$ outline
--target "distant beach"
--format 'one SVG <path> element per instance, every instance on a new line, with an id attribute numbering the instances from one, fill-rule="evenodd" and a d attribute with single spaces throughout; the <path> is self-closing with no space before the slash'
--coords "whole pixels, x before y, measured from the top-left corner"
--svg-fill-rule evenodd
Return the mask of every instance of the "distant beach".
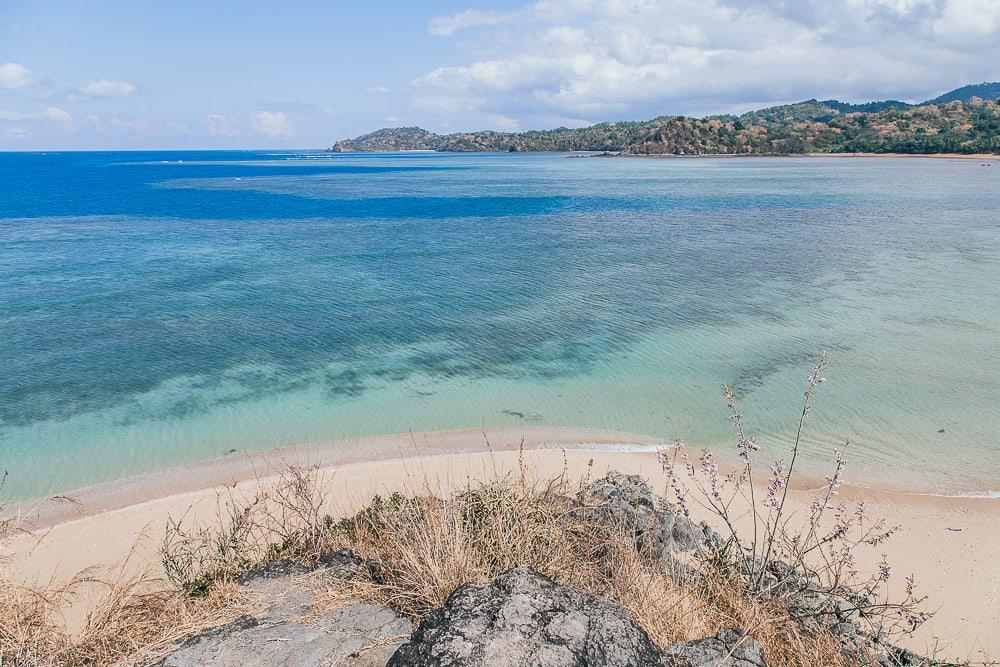
<path id="1" fill-rule="evenodd" d="M 819 152 L 778 154 L 771 155 L 728 153 L 672 154 L 653 154 L 593 151 L 580 155 L 575 155 L 571 157 L 619 157 L 665 159 L 722 158 L 785 158 L 808 157 L 865 158 L 924 158 L 947 159 L 966 159 L 986 161 L 1000 161 L 1000 155 L 989 153 L 884 153 L 858 152 L 835 152 L 823 153 Z"/>

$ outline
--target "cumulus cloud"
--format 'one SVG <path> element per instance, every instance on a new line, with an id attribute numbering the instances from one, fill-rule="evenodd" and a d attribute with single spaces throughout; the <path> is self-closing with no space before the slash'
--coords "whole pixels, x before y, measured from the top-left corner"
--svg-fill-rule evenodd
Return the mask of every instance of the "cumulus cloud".
<path id="1" fill-rule="evenodd" d="M 510 21 L 517 16 L 517 12 L 484 11 L 469 9 L 457 14 L 433 17 L 430 21 L 428 27 L 428 32 L 433 35 L 442 36 L 448 36 L 459 30 L 474 27 L 493 26 Z"/>
<path id="2" fill-rule="evenodd" d="M 14 90 L 26 87 L 35 82 L 35 78 L 32 72 L 22 64 L 11 62 L 0 63 L 0 89 Z"/>
<path id="3" fill-rule="evenodd" d="M 995 43 L 1000 26 L 1000 4 L 994 0 L 951 0 L 934 19 L 933 28 L 937 34 L 945 36 L 954 36 L 967 39 L 971 37 L 976 38 L 986 37 Z"/>
<path id="4" fill-rule="evenodd" d="M 63 109 L 56 107 L 48 107 L 38 115 L 43 119 L 52 122 L 64 125 L 68 125 L 72 123 L 73 119 L 72 115 Z"/>
<path id="5" fill-rule="evenodd" d="M 23 139 L 31 136 L 32 132 L 26 127 L 19 125 L 0 125 L 0 137 L 18 139 Z"/>
<path id="6" fill-rule="evenodd" d="M 39 112 L 30 113 L 22 112 L 0 110 L 0 121 L 26 122 L 37 121 L 44 121 L 64 125 L 72 124 L 73 120 L 73 116 L 63 109 L 56 107 L 49 107 Z"/>
<path id="7" fill-rule="evenodd" d="M 75 132 L 75 126 L 73 116 L 63 109 L 56 107 L 50 107 L 37 112 L 27 112 L 0 110 L 0 136 L 16 138 L 28 137 L 37 133 L 48 134 L 65 134 Z"/>
<path id="8" fill-rule="evenodd" d="M 294 131 L 291 123 L 288 119 L 285 113 L 278 111 L 262 111 L 255 114 L 252 118 L 252 126 L 255 132 L 273 138 L 291 135 Z"/>
<path id="9" fill-rule="evenodd" d="M 237 121 L 227 116 L 220 114 L 209 114 L 203 119 L 203 123 L 206 133 L 210 136 L 222 137 L 237 136 L 243 133 Z"/>
<path id="10" fill-rule="evenodd" d="M 192 130 L 187 124 L 178 122 L 154 119 L 139 118 L 123 119 L 115 117 L 105 120 L 95 115 L 90 115 L 83 118 L 83 123 L 99 135 L 141 137 L 168 137 L 183 136 L 192 134 Z"/>
<path id="11" fill-rule="evenodd" d="M 87 82 L 81 86 L 67 97 L 74 100 L 113 97 L 124 97 L 129 96 L 137 92 L 140 88 L 135 84 L 128 82 L 105 79 L 98 79 Z"/>
<path id="12" fill-rule="evenodd" d="M 373 94 L 385 94 L 390 92 L 390 88 L 383 86 L 370 86 L 366 88 L 366 92 Z"/>
<path id="13" fill-rule="evenodd" d="M 469 46 L 472 54 L 465 63 L 435 69 L 411 82 L 418 108 L 453 117 L 456 113 L 483 123 L 503 118 L 531 126 L 545 126 L 556 119 L 643 117 L 666 113 L 716 112 L 815 97 L 863 100 L 896 97 L 919 100 L 967 83 L 997 78 L 996 62 L 1000 62 L 1000 3 L 995 0 L 807 0 L 791 3 L 775 0 L 543 0 L 510 12 L 471 10 L 431 20 L 430 31 L 443 37 L 471 28 L 505 25 L 505 39 L 482 39 Z"/>

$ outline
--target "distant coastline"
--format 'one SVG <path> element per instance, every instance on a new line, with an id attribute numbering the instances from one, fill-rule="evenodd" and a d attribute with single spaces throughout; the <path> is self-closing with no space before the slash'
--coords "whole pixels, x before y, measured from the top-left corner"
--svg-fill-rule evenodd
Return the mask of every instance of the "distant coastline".
<path id="1" fill-rule="evenodd" d="M 617 157 L 625 158 L 672 159 L 714 159 L 745 158 L 800 158 L 804 157 L 815 158 L 831 157 L 840 158 L 923 158 L 977 160 L 987 160 L 1000 161 L 1000 154 L 984 153 L 891 153 L 857 152 L 843 153 L 815 152 L 796 154 L 791 153 L 775 154 L 734 154 L 718 153 L 695 155 L 654 154 L 632 154 L 616 152 L 587 152 L 583 155 L 581 151 L 570 151 L 577 154 L 569 157 L 590 158 Z"/>
<path id="2" fill-rule="evenodd" d="M 437 151 L 444 152 L 562 152 L 571 151 L 610 152 L 634 155 L 712 155 L 716 156 L 829 154 L 944 155 L 1000 155 L 1000 102 L 996 94 L 1000 84 L 984 84 L 958 90 L 915 106 L 894 100 L 853 105 L 835 100 L 809 100 L 739 114 L 702 117 L 662 116 L 646 121 L 612 121 L 576 128 L 506 132 L 489 130 L 439 135 L 419 127 L 387 127 L 355 138 L 338 141 L 326 150 L 333 152 Z"/>

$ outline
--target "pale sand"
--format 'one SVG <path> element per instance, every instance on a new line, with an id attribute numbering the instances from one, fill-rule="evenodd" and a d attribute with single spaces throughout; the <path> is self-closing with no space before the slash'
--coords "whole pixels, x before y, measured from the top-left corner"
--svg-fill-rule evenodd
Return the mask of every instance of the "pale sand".
<path id="1" fill-rule="evenodd" d="M 978 153 L 974 154 L 952 153 L 929 153 L 925 154 L 915 153 L 877 153 L 855 152 L 811 152 L 807 153 L 772 154 L 730 153 L 705 153 L 696 155 L 650 154 L 599 153 L 587 155 L 584 157 L 616 157 L 662 159 L 680 159 L 745 158 L 785 158 L 810 157 L 863 158 L 906 158 L 919 159 L 923 158 L 938 159 L 953 159 L 991 161 L 1000 161 L 1000 154 Z"/>
<path id="2" fill-rule="evenodd" d="M 840 157 L 844 158 L 861 157 L 916 158 L 951 159 L 992 160 L 1000 160 L 1000 155 L 979 153 L 973 154 L 951 153 L 911 154 L 903 153 L 864 153 L 860 152 L 850 153 L 805 153 L 810 157 Z"/>
<path id="3" fill-rule="evenodd" d="M 29 580 L 63 580 L 89 566 L 119 564 L 132 552 L 132 563 L 153 562 L 168 517 L 186 515 L 189 520 L 209 519 L 214 515 L 219 486 L 236 495 L 250 490 L 288 464 L 320 464 L 332 501 L 331 513 L 345 515 L 365 505 L 375 493 L 417 490 L 428 482 L 440 492 L 473 478 L 482 478 L 518 469 L 517 449 L 523 436 L 526 467 L 534 477 L 558 476 L 565 464 L 571 477 L 583 476 L 592 460 L 594 477 L 612 469 L 644 475 L 660 493 L 665 491 L 665 478 L 652 449 L 657 441 L 641 436 L 574 429 L 519 429 L 515 428 L 389 436 L 267 452 L 189 466 L 115 484 L 91 488 L 77 495 L 80 504 L 71 510 L 47 508 L 36 520 L 37 531 L 12 537 L 2 544 L 16 573 Z M 944 498 L 848 486 L 841 490 L 841 498 L 866 501 L 872 513 L 902 527 L 899 533 L 878 549 L 885 552 L 897 575 L 915 573 L 919 587 L 939 613 L 906 643 L 914 649 L 947 657 L 981 660 L 1000 655 L 1000 563 L 995 554 L 1000 541 L 1000 499 Z M 796 489 L 789 495 L 794 508 L 804 509 L 813 497 L 807 489 Z M 881 554 L 874 552 L 861 559 L 862 567 L 873 567 Z M 642 451 L 607 451 L 627 444 Z M 487 437 L 493 452 L 483 452 Z M 560 451 L 560 443 L 572 448 Z"/>

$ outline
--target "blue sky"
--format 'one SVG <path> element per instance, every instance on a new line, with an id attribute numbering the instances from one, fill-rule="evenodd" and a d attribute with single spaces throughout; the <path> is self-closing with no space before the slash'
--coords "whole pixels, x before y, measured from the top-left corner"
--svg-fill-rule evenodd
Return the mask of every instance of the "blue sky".
<path id="1" fill-rule="evenodd" d="M 540 128 L 661 115 L 733 112 L 812 97 L 857 101 L 893 97 L 917 101 L 966 83 L 1000 79 L 1000 1 L 991 0 L 591 0 L 385 2 L 287 1 L 283 2 L 156 2 L 0 0 L 0 150 L 289 147 L 317 147 L 387 125 L 419 125 L 437 131 Z"/>

